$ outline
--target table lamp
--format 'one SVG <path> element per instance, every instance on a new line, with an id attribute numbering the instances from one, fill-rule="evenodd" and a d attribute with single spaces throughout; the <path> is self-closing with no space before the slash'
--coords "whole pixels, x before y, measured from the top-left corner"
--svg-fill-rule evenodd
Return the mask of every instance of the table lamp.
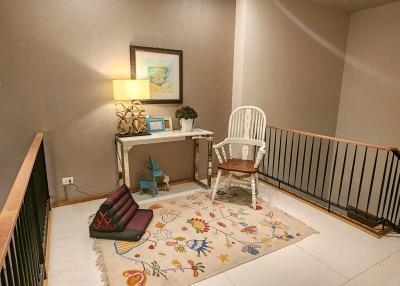
<path id="1" fill-rule="evenodd" d="M 145 120 L 147 116 L 143 106 L 139 100 L 148 99 L 150 98 L 150 92 L 149 81 L 144 79 L 135 79 L 133 80 L 113 80 L 113 88 L 114 100 L 117 101 L 116 106 L 116 114 L 119 119 L 118 126 L 118 132 L 117 136 L 124 136 L 147 135 L 146 121 Z M 130 105 L 126 106 L 122 101 L 131 101 Z"/>

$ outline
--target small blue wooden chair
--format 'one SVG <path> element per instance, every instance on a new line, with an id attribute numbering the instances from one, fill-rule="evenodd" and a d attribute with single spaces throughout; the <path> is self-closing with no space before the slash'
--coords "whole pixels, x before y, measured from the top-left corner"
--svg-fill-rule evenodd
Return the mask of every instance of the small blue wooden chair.
<path id="1" fill-rule="evenodd" d="M 147 190 L 151 190 L 152 192 L 152 196 L 154 197 L 158 194 L 157 177 L 161 177 L 165 175 L 164 174 L 163 171 L 159 169 L 159 166 L 153 158 L 152 160 L 150 156 L 149 158 L 148 163 L 148 168 L 150 172 L 152 178 L 151 180 L 141 179 L 140 182 L 140 194 L 142 194 Z"/>

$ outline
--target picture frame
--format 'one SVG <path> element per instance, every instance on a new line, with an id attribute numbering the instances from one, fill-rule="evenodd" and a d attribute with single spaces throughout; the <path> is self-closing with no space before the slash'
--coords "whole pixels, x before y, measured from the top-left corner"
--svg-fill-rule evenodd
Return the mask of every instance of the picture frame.
<path id="1" fill-rule="evenodd" d="M 150 84 L 150 99 L 141 100 L 142 103 L 147 104 L 182 104 L 183 100 L 183 65 L 182 61 L 183 55 L 183 50 L 177 50 L 130 45 L 131 76 L 132 79 L 148 79 Z"/>
<path id="2" fill-rule="evenodd" d="M 164 118 L 146 118 L 146 125 L 148 132 L 152 133 L 157 132 L 161 132 L 165 131 L 164 120 Z"/>
<path id="3" fill-rule="evenodd" d="M 164 121 L 164 125 L 165 131 L 173 131 L 173 128 L 172 117 L 163 117 Z"/>

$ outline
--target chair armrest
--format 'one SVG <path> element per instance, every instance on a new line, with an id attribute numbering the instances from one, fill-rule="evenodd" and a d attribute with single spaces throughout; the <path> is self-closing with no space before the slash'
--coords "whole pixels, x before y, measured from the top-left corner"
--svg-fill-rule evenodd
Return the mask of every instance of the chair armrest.
<path id="1" fill-rule="evenodd" d="M 220 148 L 229 143 L 228 142 L 226 139 L 221 142 L 217 144 L 214 144 L 213 147 L 215 149 Z"/>
<path id="2" fill-rule="evenodd" d="M 256 168 L 258 168 L 259 165 L 266 152 L 265 148 L 265 144 L 261 146 L 258 150 L 255 163 L 254 166 Z"/>
<path id="3" fill-rule="evenodd" d="M 217 144 L 213 145 L 213 148 L 217 156 L 218 160 L 220 164 L 223 164 L 224 161 L 228 161 L 227 160 L 226 152 L 224 147 L 227 143 L 228 145 L 228 141 L 226 138 L 225 140 Z M 220 154 L 219 149 L 221 149 L 223 157 L 223 159 Z"/>

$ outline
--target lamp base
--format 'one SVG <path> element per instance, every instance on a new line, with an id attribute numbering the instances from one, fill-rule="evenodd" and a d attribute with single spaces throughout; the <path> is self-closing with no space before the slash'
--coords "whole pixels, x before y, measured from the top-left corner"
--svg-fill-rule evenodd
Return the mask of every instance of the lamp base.
<path id="1" fill-rule="evenodd" d="M 147 131 L 143 132 L 136 133 L 118 134 L 120 133 L 115 134 L 117 138 L 118 137 L 121 138 L 128 137 L 141 136 L 152 135 Z"/>

